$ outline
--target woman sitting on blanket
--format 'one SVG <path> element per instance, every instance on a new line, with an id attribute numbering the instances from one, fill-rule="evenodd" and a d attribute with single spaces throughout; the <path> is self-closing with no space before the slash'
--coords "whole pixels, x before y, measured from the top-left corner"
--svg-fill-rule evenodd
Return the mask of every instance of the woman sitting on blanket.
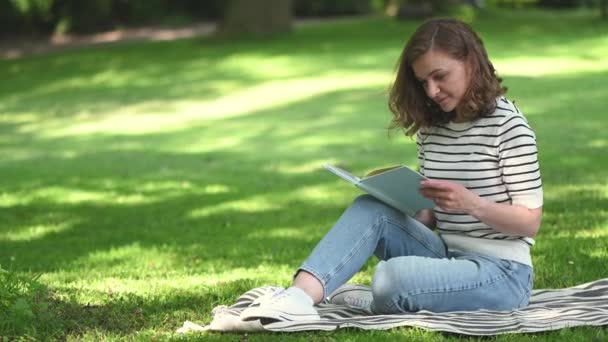
<path id="1" fill-rule="evenodd" d="M 433 312 L 483 310 L 509 310 L 527 305 L 532 287 L 533 275 L 530 250 L 540 226 L 543 200 L 535 136 L 527 121 L 514 103 L 503 96 L 506 91 L 489 60 L 482 41 L 468 25 L 455 19 L 434 19 L 421 24 L 403 50 L 389 98 L 389 107 L 394 115 L 392 126 L 404 130 L 407 135 L 416 135 L 420 171 L 431 180 L 421 181 L 420 192 L 435 203 L 435 209 L 421 211 L 414 217 L 410 217 L 368 195 L 361 196 L 356 199 L 298 269 L 291 287 L 260 298 L 242 312 L 241 319 L 300 320 L 320 319 L 313 306 L 347 282 L 375 254 L 380 260 L 373 274 L 371 292 L 352 287 L 340 299 L 343 303 L 363 307 L 376 314 L 394 314 L 427 310 Z"/>

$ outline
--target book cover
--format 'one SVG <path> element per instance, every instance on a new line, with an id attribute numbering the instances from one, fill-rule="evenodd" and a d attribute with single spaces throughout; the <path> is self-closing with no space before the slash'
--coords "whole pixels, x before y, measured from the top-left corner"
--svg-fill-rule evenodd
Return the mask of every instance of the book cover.
<path id="1" fill-rule="evenodd" d="M 434 208 L 434 203 L 430 199 L 426 198 L 419 193 L 420 185 L 420 181 L 427 178 L 421 174 L 404 165 L 381 169 L 370 172 L 367 176 L 360 178 L 343 169 L 330 164 L 326 164 L 325 168 L 345 180 L 385 203 L 411 216 L 420 210 Z"/>

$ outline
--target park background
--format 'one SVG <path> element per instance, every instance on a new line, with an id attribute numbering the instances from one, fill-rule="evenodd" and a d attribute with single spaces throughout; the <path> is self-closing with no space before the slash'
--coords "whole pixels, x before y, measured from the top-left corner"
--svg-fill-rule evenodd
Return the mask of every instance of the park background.
<path id="1" fill-rule="evenodd" d="M 229 303 L 250 288 L 269 284 L 288 285 L 293 272 L 359 191 L 323 170 L 321 165 L 331 161 L 361 175 L 373 168 L 401 163 L 416 167 L 415 142 L 398 132 L 387 133 L 390 117 L 385 96 L 404 42 L 423 19 L 432 16 L 456 16 L 470 23 L 480 34 L 505 85 L 536 131 L 545 195 L 544 220 L 533 251 L 536 288 L 559 288 L 608 276 L 608 206 L 606 108 L 608 69 L 608 24 L 605 0 L 571 1 L 341 1 L 267 0 L 245 1 L 11 0 L 0 2 L 0 133 L 0 338 L 94 340 L 104 339 L 317 340 L 462 340 L 467 338 L 407 328 L 383 332 L 343 331 L 332 333 L 175 335 L 175 330 L 186 320 L 207 324 L 214 306 Z M 501 336 L 496 340 L 571 341 L 605 340 L 608 336 L 603 328 L 576 328 L 542 334 Z M 212 27 L 189 37 L 141 35 L 129 40 L 124 32 L 174 32 L 193 27 Z M 375 261 L 371 260 L 352 281 L 369 284 Z M 116 39 L 96 40 L 111 31 Z"/>

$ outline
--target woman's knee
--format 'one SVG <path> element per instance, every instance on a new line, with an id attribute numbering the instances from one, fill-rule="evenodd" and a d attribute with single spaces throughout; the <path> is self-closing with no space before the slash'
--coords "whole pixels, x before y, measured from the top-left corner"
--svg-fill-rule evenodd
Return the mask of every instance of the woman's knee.
<path id="1" fill-rule="evenodd" d="M 364 194 L 358 196 L 353 202 L 353 206 L 360 210 L 364 210 L 378 215 L 387 216 L 392 216 L 399 215 L 399 212 L 395 209 L 389 206 L 383 202 L 368 194 Z"/>
<path id="2" fill-rule="evenodd" d="M 381 261 L 377 266 L 372 279 L 373 309 L 378 313 L 393 313 L 397 303 L 399 284 L 401 280 L 394 261 L 389 260 L 387 261 Z"/>
<path id="3" fill-rule="evenodd" d="M 373 276 L 372 283 L 373 305 L 373 310 L 377 313 L 387 314 L 398 313 L 406 311 L 417 311 L 414 304 L 409 302 L 414 298 L 409 298 L 409 289 L 414 286 L 415 278 L 415 258 L 405 257 L 391 259 L 387 261 L 381 261 L 378 265 Z"/>
<path id="4" fill-rule="evenodd" d="M 376 267 L 372 280 L 372 292 L 374 295 L 374 297 L 382 297 L 382 298 L 391 296 L 393 288 L 395 287 L 395 282 L 394 273 L 388 261 L 380 261 Z"/>
<path id="5" fill-rule="evenodd" d="M 376 198 L 368 194 L 364 194 L 357 196 L 353 202 L 354 205 L 365 206 L 371 206 L 375 205 L 378 201 Z"/>

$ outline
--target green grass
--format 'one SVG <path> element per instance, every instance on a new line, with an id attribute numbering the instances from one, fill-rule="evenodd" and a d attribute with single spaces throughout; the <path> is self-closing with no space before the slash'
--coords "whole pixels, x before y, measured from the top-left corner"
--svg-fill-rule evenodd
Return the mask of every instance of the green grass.
<path id="1" fill-rule="evenodd" d="M 291 35 L 225 42 L 205 38 L 156 43 L 137 43 L 0 61 L 0 264 L 8 277 L 22 286 L 17 290 L 0 290 L 0 299 L 7 303 L 14 324 L 4 327 L 0 334 L 74 340 L 199 338 L 213 340 L 266 340 L 270 339 L 455 341 L 474 339 L 407 328 L 381 332 L 347 330 L 331 333 L 174 335 L 185 319 L 204 324 L 209 323 L 213 306 L 230 303 L 249 288 L 269 284 L 288 285 L 293 272 L 358 192 L 320 168 L 326 162 L 337 162 L 360 174 L 379 166 L 403 163 L 415 166 L 414 142 L 398 134 L 388 138 L 385 129 L 390 118 L 385 95 L 400 49 L 417 24 L 378 19 L 302 27 Z M 596 12 L 527 12 L 486 12 L 472 23 L 484 38 L 491 57 L 510 89 L 509 95 L 526 114 L 537 133 L 545 194 L 544 221 L 533 252 L 537 288 L 572 286 L 608 275 L 608 198 L 606 112 L 608 66 L 608 23 L 598 21 Z M 603 340 L 608 336 L 602 328 L 578 328 L 540 334 L 499 336 L 496 340 L 567 341 Z M 374 261 L 370 261 L 354 281 L 369 283 Z M 41 324 L 35 315 L 43 315 L 51 323 Z M 15 292 L 23 299 L 15 307 Z"/>

